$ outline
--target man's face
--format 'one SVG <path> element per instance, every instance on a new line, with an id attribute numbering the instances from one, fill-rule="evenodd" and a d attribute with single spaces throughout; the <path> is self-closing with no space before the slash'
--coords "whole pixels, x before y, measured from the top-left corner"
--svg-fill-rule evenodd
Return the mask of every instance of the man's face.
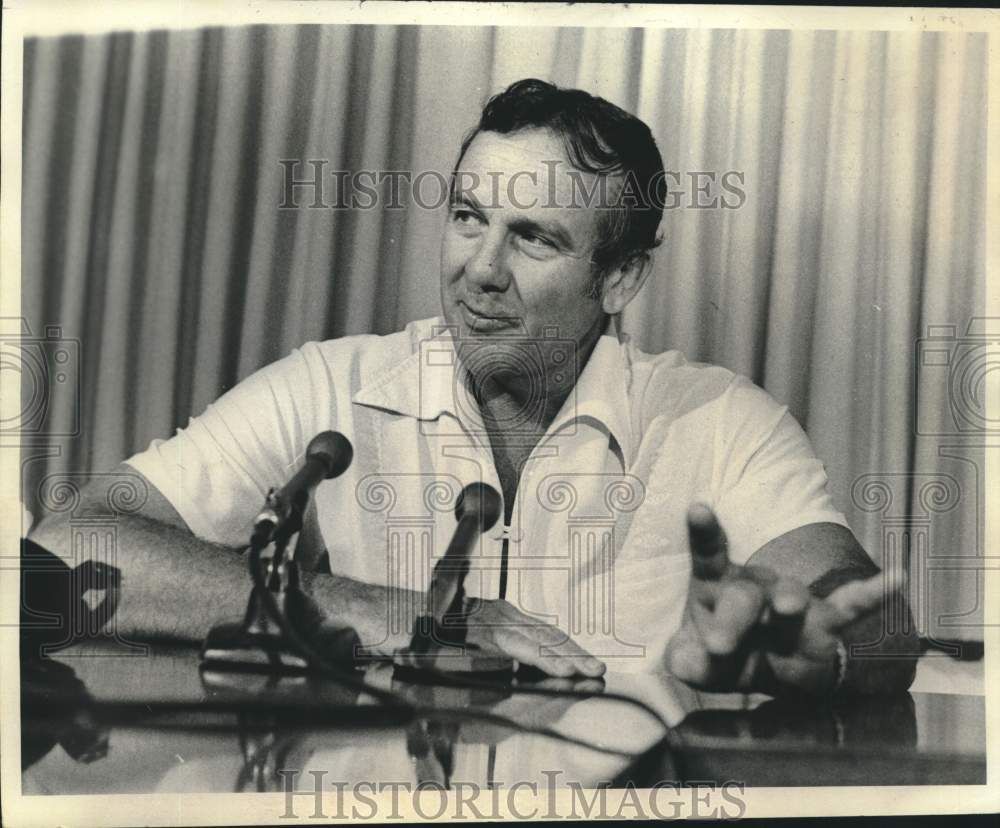
<path id="1" fill-rule="evenodd" d="M 604 318 L 601 302 L 590 295 L 594 277 L 591 255 L 598 240 L 599 216 L 596 207 L 582 204 L 580 181 L 575 187 L 561 139 L 546 130 L 535 129 L 506 135 L 484 131 L 475 137 L 456 171 L 455 193 L 442 239 L 442 307 L 447 323 L 457 326 L 460 340 L 474 339 L 478 347 L 504 352 L 503 339 L 515 336 L 543 343 L 552 337 L 576 343 L 580 363 L 600 334 Z M 595 176 L 574 171 L 588 190 L 593 188 Z"/>

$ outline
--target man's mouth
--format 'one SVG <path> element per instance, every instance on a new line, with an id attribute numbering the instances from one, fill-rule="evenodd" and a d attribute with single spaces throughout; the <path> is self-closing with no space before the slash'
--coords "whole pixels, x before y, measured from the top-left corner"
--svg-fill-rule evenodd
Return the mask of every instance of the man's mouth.
<path id="1" fill-rule="evenodd" d="M 516 324 L 518 320 L 513 317 L 496 315 L 495 311 L 491 315 L 472 308 L 463 301 L 459 301 L 458 304 L 464 319 L 469 328 L 474 332 L 479 331 L 494 331 L 509 328 Z"/>

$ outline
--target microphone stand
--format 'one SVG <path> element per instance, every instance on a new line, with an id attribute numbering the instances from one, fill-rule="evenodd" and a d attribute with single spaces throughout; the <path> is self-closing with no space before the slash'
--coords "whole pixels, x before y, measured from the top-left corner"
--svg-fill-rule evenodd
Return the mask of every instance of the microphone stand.
<path id="1" fill-rule="evenodd" d="M 409 678 L 419 681 L 421 673 L 488 674 L 508 680 L 514 675 L 514 661 L 506 655 L 483 652 L 476 644 L 467 641 L 468 615 L 465 599 L 464 582 L 470 568 L 469 554 L 472 546 L 482 533 L 494 525 L 500 514 L 501 502 L 499 494 L 490 486 L 478 482 L 465 487 L 456 506 L 457 527 L 451 542 L 444 555 L 434 567 L 428 593 L 428 611 L 417 618 L 409 646 L 397 650 L 394 655 L 394 674 L 405 680 Z"/>
<path id="2" fill-rule="evenodd" d="M 294 631 L 320 648 L 332 661 L 355 666 L 355 654 L 362 643 L 354 628 L 327 623 L 324 613 L 302 589 L 293 544 L 302 528 L 311 486 L 290 484 L 281 490 L 272 488 L 268 493 L 262 510 L 255 520 L 247 555 L 254 584 L 242 622 L 217 624 L 208 634 L 202 648 L 202 678 L 207 687 L 231 686 L 230 678 L 217 676 L 218 669 L 301 674 L 310 670 L 310 662 L 306 655 L 288 639 L 278 621 L 269 610 L 267 596 L 261 595 L 261 589 L 266 590 L 280 614 Z M 262 560 L 267 561 L 262 582 L 258 578 L 256 569 Z M 270 556 L 261 558 L 268 548 L 273 549 Z M 328 470 L 327 478 L 341 472 Z M 327 436 L 321 434 L 313 443 Z"/>
<path id="3" fill-rule="evenodd" d="M 239 742 L 242 764 L 234 785 L 234 793 L 277 791 L 281 789 L 278 771 L 288 767 L 288 756 L 302 742 L 302 731 L 287 732 L 279 728 L 276 721 L 267 718 L 261 719 L 241 714 L 239 718 Z"/>
<path id="4" fill-rule="evenodd" d="M 294 649 L 264 605 L 264 600 L 256 584 L 252 589 L 244 617 L 240 623 L 226 622 L 214 626 L 205 639 L 201 655 L 204 669 L 207 665 L 225 665 L 229 669 L 262 669 L 281 672 L 305 672 L 309 665 L 305 657 Z M 255 520 L 247 554 L 251 565 L 260 560 L 265 561 L 264 583 L 282 614 L 287 618 L 297 620 L 306 604 L 313 604 L 302 591 L 296 561 L 288 552 L 289 543 L 299 534 L 308 494 L 303 491 L 295 504 L 287 503 L 278 490 L 272 488 L 267 495 L 263 509 Z M 269 557 L 260 557 L 270 546 L 273 552 Z M 212 676 L 206 676 L 213 685 Z"/>

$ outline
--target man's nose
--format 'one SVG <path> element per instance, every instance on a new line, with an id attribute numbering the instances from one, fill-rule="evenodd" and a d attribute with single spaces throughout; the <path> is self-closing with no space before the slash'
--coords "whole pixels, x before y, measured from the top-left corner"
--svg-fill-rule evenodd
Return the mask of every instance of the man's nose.
<path id="1" fill-rule="evenodd" d="M 485 233 L 478 248 L 466 264 L 465 271 L 468 281 L 484 291 L 505 291 L 510 284 L 510 276 L 507 265 L 506 247 L 507 249 L 506 233 L 502 232 Z"/>

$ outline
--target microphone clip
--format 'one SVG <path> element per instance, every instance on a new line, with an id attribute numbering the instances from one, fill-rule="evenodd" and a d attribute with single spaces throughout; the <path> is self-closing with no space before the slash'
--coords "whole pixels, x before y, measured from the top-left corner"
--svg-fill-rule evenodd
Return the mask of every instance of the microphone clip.
<path id="1" fill-rule="evenodd" d="M 467 641 L 468 615 L 463 611 L 449 613 L 440 621 L 432 615 L 424 614 L 416 619 L 410 645 L 395 652 L 393 660 L 397 675 L 400 679 L 417 678 L 412 671 L 432 671 L 436 673 L 477 674 L 512 674 L 514 667 L 512 659 L 502 654 L 488 654 L 477 645 Z"/>
<path id="2" fill-rule="evenodd" d="M 307 659 L 291 646 L 279 625 L 268 611 L 259 586 L 253 585 L 243 621 L 216 624 L 205 639 L 201 654 L 203 665 L 225 666 L 229 668 L 300 672 L 309 668 Z M 287 540 L 270 545 L 275 549 L 270 557 L 262 559 L 265 570 L 265 585 L 280 613 L 297 626 L 304 609 L 313 602 L 301 590 L 297 563 L 285 555 Z"/>

